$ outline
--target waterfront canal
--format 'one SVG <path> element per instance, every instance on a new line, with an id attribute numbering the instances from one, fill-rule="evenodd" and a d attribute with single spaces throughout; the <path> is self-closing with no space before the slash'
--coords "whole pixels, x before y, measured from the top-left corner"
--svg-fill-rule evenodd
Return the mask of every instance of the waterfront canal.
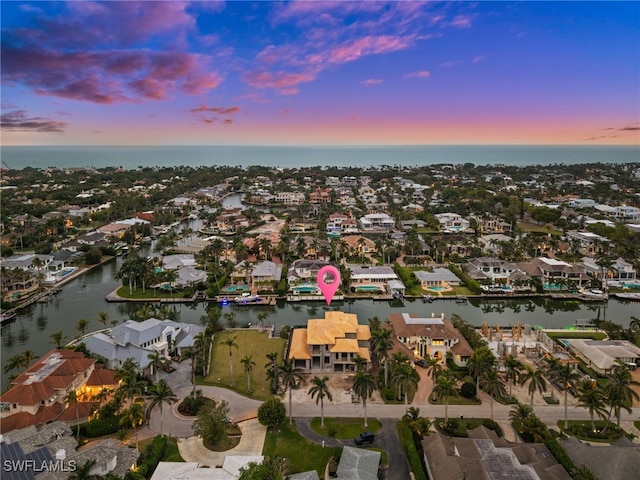
<path id="1" fill-rule="evenodd" d="M 445 314 L 449 318 L 454 312 L 476 326 L 480 326 L 485 321 L 492 325 L 498 323 L 504 327 L 519 322 L 551 328 L 561 328 L 574 324 L 577 319 L 607 318 L 628 327 L 631 316 L 640 317 L 640 303 L 629 303 L 611 299 L 607 303 L 591 304 L 538 298 L 534 300 L 503 300 L 480 302 L 474 300 L 464 304 L 458 303 L 454 300 L 436 300 L 431 303 L 424 303 L 420 300 L 382 302 L 369 300 L 358 300 L 332 303 L 331 308 L 322 303 L 280 303 L 274 307 L 256 306 L 252 307 L 224 306 L 224 311 L 234 311 L 237 327 L 257 324 L 257 313 L 267 311 L 269 315 L 265 322 L 276 326 L 306 324 L 307 319 L 323 317 L 325 311 L 333 308 L 357 314 L 360 323 L 366 323 L 369 318 L 376 316 L 383 320 L 391 313 L 408 312 L 426 316 Z M 60 330 L 70 339 L 79 334 L 76 325 L 79 319 L 84 318 L 90 321 L 88 332 L 102 328 L 97 315 L 99 311 L 107 312 L 110 319 L 126 320 L 141 304 L 107 303 L 104 297 L 120 285 L 114 278 L 122 259 L 117 258 L 71 281 L 62 287 L 62 292 L 47 303 L 37 303 L 20 313 L 13 322 L 3 326 L 1 330 L 2 362 L 26 349 L 30 349 L 40 356 L 52 348 L 50 335 Z M 207 303 L 192 304 L 176 304 L 169 307 L 176 310 L 177 320 L 192 323 L 200 323 L 200 317 L 206 313 Z M 8 375 L 2 374 L 2 389 L 6 388 Z"/>

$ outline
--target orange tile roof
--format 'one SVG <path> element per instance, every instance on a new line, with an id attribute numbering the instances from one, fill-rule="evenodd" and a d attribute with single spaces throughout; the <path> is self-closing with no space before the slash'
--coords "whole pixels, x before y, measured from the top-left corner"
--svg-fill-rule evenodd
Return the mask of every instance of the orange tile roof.
<path id="1" fill-rule="evenodd" d="M 78 403 L 71 404 L 61 413 L 57 420 L 64 421 L 75 421 L 78 419 L 84 419 L 89 417 L 95 410 L 99 408 L 101 402 L 76 402 Z"/>
<path id="2" fill-rule="evenodd" d="M 25 405 L 36 405 L 52 397 L 56 390 L 66 390 L 72 385 L 77 376 L 88 370 L 95 363 L 94 359 L 85 358 L 82 353 L 69 350 L 60 349 L 51 351 L 42 357 L 12 382 L 12 387 L 0 396 L 0 401 Z"/>
<path id="3" fill-rule="evenodd" d="M 96 368 L 89 377 L 84 385 L 91 387 L 100 386 L 98 387 L 111 386 L 115 386 L 119 382 L 115 379 L 116 371 L 114 370 L 102 368 Z"/>
<path id="4" fill-rule="evenodd" d="M 53 405 L 40 408 L 35 415 L 30 414 L 27 412 L 20 412 L 1 419 L 0 422 L 0 433 L 5 433 L 12 430 L 25 428 L 32 425 L 37 425 L 51 421 L 57 418 L 65 407 L 59 403 L 54 403 Z"/>

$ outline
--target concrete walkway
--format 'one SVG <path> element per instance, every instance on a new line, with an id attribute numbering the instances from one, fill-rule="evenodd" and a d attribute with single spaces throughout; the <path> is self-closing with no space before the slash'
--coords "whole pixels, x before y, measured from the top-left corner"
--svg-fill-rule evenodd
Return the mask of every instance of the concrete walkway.
<path id="1" fill-rule="evenodd" d="M 257 419 L 252 419 L 237 423 L 242 433 L 241 441 L 235 448 L 222 452 L 215 452 L 208 449 L 203 445 L 202 438 L 193 436 L 191 437 L 179 439 L 178 444 L 179 451 L 183 459 L 187 462 L 197 462 L 201 465 L 213 468 L 217 467 L 221 467 L 226 456 L 231 455 L 240 455 L 261 456 L 267 429 L 259 423 Z"/>

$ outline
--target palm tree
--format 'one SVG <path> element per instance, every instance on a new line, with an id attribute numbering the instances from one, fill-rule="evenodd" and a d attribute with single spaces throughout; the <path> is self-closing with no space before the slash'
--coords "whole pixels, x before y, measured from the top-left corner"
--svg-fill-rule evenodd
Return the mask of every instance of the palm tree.
<path id="1" fill-rule="evenodd" d="M 269 361 L 265 366 L 267 370 L 267 377 L 270 381 L 270 389 L 272 394 L 276 394 L 278 390 L 278 381 L 277 360 L 278 352 L 274 352 L 266 355 Z"/>
<path id="2" fill-rule="evenodd" d="M 487 346 L 482 346 L 475 349 L 468 362 L 467 365 L 469 372 L 476 380 L 476 390 L 478 390 L 480 378 L 489 371 L 495 367 L 496 360 L 491 350 Z"/>
<path id="3" fill-rule="evenodd" d="M 510 355 L 505 358 L 504 365 L 506 370 L 505 375 L 506 380 L 509 382 L 509 397 L 512 397 L 512 388 L 515 383 L 519 383 L 520 375 L 523 366 L 521 362 L 511 355 Z"/>
<path id="4" fill-rule="evenodd" d="M 106 328 L 106 325 L 109 319 L 109 315 L 108 313 L 103 311 L 99 311 L 97 314 L 98 318 L 98 321 L 103 324 L 103 328 L 107 329 Z"/>
<path id="5" fill-rule="evenodd" d="M 226 339 L 222 341 L 222 345 L 225 345 L 229 347 L 229 364 L 230 372 L 231 386 L 235 386 L 233 371 L 233 359 L 232 354 L 233 348 L 238 349 L 239 347 L 235 341 L 237 337 L 233 336 Z"/>
<path id="6" fill-rule="evenodd" d="M 199 355 L 195 348 L 189 348 L 182 351 L 182 356 L 186 359 L 191 359 L 191 382 L 193 386 L 192 393 L 192 397 L 196 398 L 195 397 L 196 388 L 195 379 L 195 367 L 196 361 Z"/>
<path id="7" fill-rule="evenodd" d="M 540 394 L 547 391 L 547 383 L 544 370 L 536 369 L 528 365 L 524 365 L 525 371 L 521 377 L 520 384 L 523 385 L 529 382 L 529 386 L 528 391 L 530 395 L 530 405 L 533 409 L 533 399 L 535 391 L 538 390 Z"/>
<path id="8" fill-rule="evenodd" d="M 373 377 L 370 373 L 356 372 L 354 377 L 353 390 L 363 401 L 364 413 L 364 428 L 368 428 L 366 404 L 367 399 L 370 398 L 373 392 L 376 388 L 376 384 Z"/>
<path id="9" fill-rule="evenodd" d="M 155 374 L 157 384 L 159 380 L 159 370 L 163 363 L 164 358 L 160 352 L 156 351 L 148 354 L 147 357 L 151 361 L 150 365 L 151 365 Z"/>
<path id="10" fill-rule="evenodd" d="M 490 419 L 493 420 L 493 412 L 494 398 L 503 397 L 506 395 L 506 389 L 504 383 L 500 378 L 498 374 L 498 370 L 494 368 L 485 373 L 480 379 L 480 386 L 486 393 L 490 395 Z"/>
<path id="11" fill-rule="evenodd" d="M 578 406 L 585 408 L 589 411 L 592 428 L 594 433 L 596 430 L 594 419 L 594 414 L 597 413 L 602 419 L 606 415 L 605 402 L 605 395 L 601 388 L 593 381 L 591 379 L 585 378 L 577 385 L 577 392 Z"/>
<path id="12" fill-rule="evenodd" d="M 417 371 L 409 364 L 404 363 L 395 367 L 392 376 L 392 382 L 397 385 L 400 391 L 404 394 L 405 412 L 408 412 L 408 389 L 410 386 L 415 389 L 417 388 L 420 377 Z"/>
<path id="13" fill-rule="evenodd" d="M 56 345 L 56 349 L 61 349 L 63 344 L 68 340 L 68 337 L 63 334 L 63 330 L 58 330 L 60 331 L 55 332 L 50 335 L 51 340 L 50 343 Z"/>
<path id="14" fill-rule="evenodd" d="M 457 385 L 457 381 L 451 374 L 443 373 L 437 377 L 432 393 L 437 400 L 440 401 L 444 399 L 445 403 L 445 424 L 448 420 L 448 409 L 449 397 L 458 397 Z"/>
<path id="15" fill-rule="evenodd" d="M 137 427 L 143 424 L 145 419 L 145 415 L 144 408 L 142 404 L 137 402 L 133 402 L 127 410 L 123 413 L 120 421 L 122 425 L 130 426 L 134 431 L 135 440 L 136 444 L 136 449 L 138 449 L 138 444 Z"/>
<path id="16" fill-rule="evenodd" d="M 11 356 L 6 364 L 2 370 L 6 373 L 12 370 L 17 369 L 27 368 L 31 363 L 35 357 L 35 353 L 31 350 L 26 350 L 21 353 Z"/>
<path id="17" fill-rule="evenodd" d="M 82 318 L 80 319 L 79 319 L 76 325 L 76 329 L 81 332 L 81 336 L 84 336 L 87 329 L 89 325 L 89 320 Z"/>
<path id="18" fill-rule="evenodd" d="M 529 418 L 533 415 L 533 409 L 528 405 L 518 403 L 513 405 L 509 413 L 509 418 L 512 423 L 518 423 L 522 425 Z"/>
<path id="19" fill-rule="evenodd" d="M 284 359 L 282 365 L 278 367 L 278 376 L 285 388 L 289 390 L 289 423 L 292 424 L 292 391 L 294 388 L 298 388 L 298 383 L 302 378 L 302 369 L 295 366 L 295 357 L 290 359 Z"/>
<path id="20" fill-rule="evenodd" d="M 163 435 L 163 404 L 173 405 L 177 401 L 177 397 L 164 378 L 151 387 L 149 393 L 151 396 L 151 402 L 149 406 L 150 413 L 157 404 L 160 408 L 160 421 L 161 435 Z"/>
<path id="21" fill-rule="evenodd" d="M 251 377 L 251 373 L 256 363 L 252 360 L 252 355 L 246 355 L 239 361 L 243 364 L 245 373 L 247 377 L 247 392 L 251 394 L 251 383 L 250 385 Z"/>
<path id="22" fill-rule="evenodd" d="M 618 364 L 613 369 L 610 375 L 609 380 L 605 388 L 605 391 L 609 405 L 614 412 L 617 419 L 617 425 L 620 426 L 621 409 L 625 408 L 630 414 L 633 400 L 640 400 L 640 396 L 637 391 L 630 387 L 635 386 L 640 386 L 640 382 L 633 380 L 628 368 L 624 365 Z"/>
<path id="23" fill-rule="evenodd" d="M 66 405 L 67 403 L 69 409 L 73 404 L 76 412 L 76 424 L 78 423 L 79 418 L 78 399 L 77 394 L 75 390 L 68 390 L 63 400 Z M 79 441 L 79 425 L 76 425 L 76 443 Z"/>
<path id="24" fill-rule="evenodd" d="M 370 345 L 379 362 L 384 363 L 384 383 L 386 388 L 388 381 L 388 368 L 389 352 L 393 347 L 392 331 L 387 328 L 374 328 L 372 332 L 371 341 Z"/>
<path id="25" fill-rule="evenodd" d="M 365 371 L 368 360 L 360 355 L 361 354 L 357 354 L 354 358 L 353 356 L 352 362 L 353 362 L 355 367 L 355 371 Z"/>
<path id="26" fill-rule="evenodd" d="M 429 357 L 425 359 L 427 367 L 427 372 L 431 378 L 434 383 L 439 375 L 443 372 L 442 366 L 437 358 L 429 356 Z"/>
<path id="27" fill-rule="evenodd" d="M 316 375 L 312 380 L 313 385 L 310 389 L 308 393 L 312 399 L 316 397 L 316 404 L 320 403 L 321 413 L 321 424 L 320 428 L 325 428 L 323 408 L 323 403 L 325 396 L 330 401 L 332 401 L 332 395 L 328 388 L 326 382 L 329 380 L 327 376 L 321 378 Z"/>
<path id="28" fill-rule="evenodd" d="M 556 368 L 553 374 L 553 379 L 561 384 L 564 390 L 564 429 L 568 429 L 568 393 L 570 386 L 574 386 L 579 377 L 579 376 L 575 369 L 569 364 L 562 364 Z"/>

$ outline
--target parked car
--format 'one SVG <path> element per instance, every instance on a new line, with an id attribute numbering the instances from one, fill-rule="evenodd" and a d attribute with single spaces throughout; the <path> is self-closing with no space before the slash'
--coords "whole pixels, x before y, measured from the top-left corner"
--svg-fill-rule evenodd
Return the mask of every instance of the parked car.
<path id="1" fill-rule="evenodd" d="M 427 368 L 427 364 L 426 360 L 422 359 L 419 359 L 415 361 L 415 365 L 419 366 L 423 368 Z"/>
<path id="2" fill-rule="evenodd" d="M 374 442 L 375 436 L 373 433 L 367 431 L 360 433 L 354 440 L 354 441 L 357 446 L 361 446 L 366 444 L 370 444 Z"/>

